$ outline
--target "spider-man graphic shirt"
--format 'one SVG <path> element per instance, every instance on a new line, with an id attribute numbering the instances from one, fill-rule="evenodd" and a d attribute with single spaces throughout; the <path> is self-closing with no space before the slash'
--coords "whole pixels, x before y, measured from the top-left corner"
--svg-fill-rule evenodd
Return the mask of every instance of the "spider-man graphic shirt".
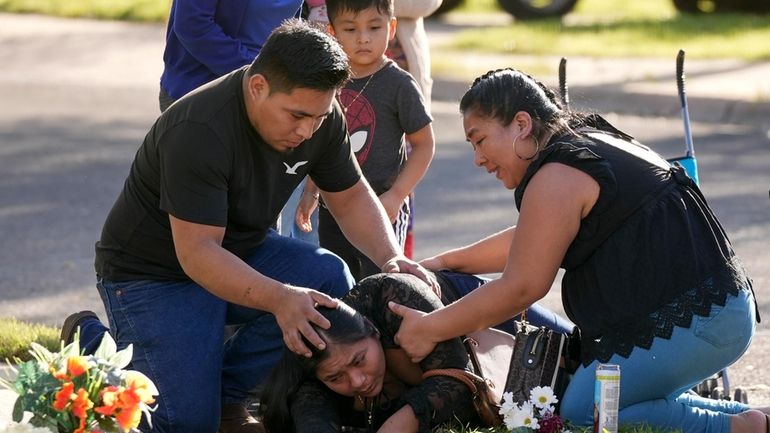
<path id="1" fill-rule="evenodd" d="M 390 189 L 407 157 L 405 134 L 415 133 L 433 121 L 427 110 L 421 92 L 416 82 L 409 73 L 401 69 L 392 61 L 388 61 L 383 67 L 372 75 L 353 79 L 343 88 L 338 96 L 339 101 L 344 110 L 352 149 L 355 153 L 364 176 L 378 195 Z"/>

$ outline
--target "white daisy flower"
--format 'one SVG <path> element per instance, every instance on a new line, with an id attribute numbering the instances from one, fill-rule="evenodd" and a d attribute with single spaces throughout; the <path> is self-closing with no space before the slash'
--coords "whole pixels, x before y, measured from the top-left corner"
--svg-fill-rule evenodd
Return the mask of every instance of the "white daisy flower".
<path id="1" fill-rule="evenodd" d="M 521 413 L 522 417 L 520 421 L 523 427 L 529 428 L 533 430 L 539 430 L 539 422 L 538 420 L 531 411 L 522 411 Z"/>
<path id="2" fill-rule="evenodd" d="M 530 393 L 530 400 L 533 404 L 539 408 L 553 411 L 552 410 L 551 406 L 557 403 L 558 400 L 549 386 L 543 387 L 539 386 L 532 389 Z"/>
<path id="3" fill-rule="evenodd" d="M 504 418 L 508 418 L 513 416 L 514 410 L 517 408 L 513 407 L 501 407 L 499 411 L 499 414 Z"/>
<path id="4" fill-rule="evenodd" d="M 527 419 L 531 417 L 531 413 L 527 412 L 517 405 L 513 410 L 509 412 L 509 416 L 504 418 L 505 423 L 509 430 L 513 430 L 517 428 L 526 427 L 525 423 Z"/>
<path id="5" fill-rule="evenodd" d="M 534 409 L 535 407 L 531 401 L 526 401 L 528 402 L 523 402 L 521 405 L 521 409 L 526 412 L 528 412 L 534 414 Z"/>
<path id="6" fill-rule="evenodd" d="M 503 414 L 503 411 L 508 412 L 512 410 L 517 407 L 517 403 L 513 400 L 513 396 L 512 392 L 505 392 L 503 396 L 500 413 Z"/>

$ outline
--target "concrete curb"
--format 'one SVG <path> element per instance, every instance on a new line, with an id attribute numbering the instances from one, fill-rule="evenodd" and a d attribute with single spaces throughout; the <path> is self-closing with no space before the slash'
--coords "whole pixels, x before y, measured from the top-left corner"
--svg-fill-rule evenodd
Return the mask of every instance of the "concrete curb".
<path id="1" fill-rule="evenodd" d="M 635 115 L 646 117 L 655 116 L 679 116 L 681 111 L 680 103 L 674 85 L 670 94 L 631 92 L 611 85 L 609 86 L 570 86 L 570 95 L 573 108 L 601 113 L 613 112 L 618 114 Z M 705 97 L 695 97 L 688 95 L 688 106 L 691 122 L 714 122 L 761 125 L 770 124 L 770 102 L 753 102 Z M 451 78 L 435 77 L 433 91 L 433 99 L 439 101 L 458 102 L 469 86 L 471 82 Z"/>

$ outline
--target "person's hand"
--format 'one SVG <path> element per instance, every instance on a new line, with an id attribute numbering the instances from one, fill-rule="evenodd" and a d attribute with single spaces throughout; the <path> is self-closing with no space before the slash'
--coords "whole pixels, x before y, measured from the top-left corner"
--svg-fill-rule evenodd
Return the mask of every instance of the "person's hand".
<path id="1" fill-rule="evenodd" d="M 434 275 L 429 272 L 422 266 L 416 262 L 407 258 L 402 254 L 391 259 L 382 266 L 382 271 L 388 273 L 408 273 L 416 276 L 429 285 L 434 293 L 440 298 L 441 296 L 441 289 L 439 284 Z"/>
<path id="2" fill-rule="evenodd" d="M 400 346 L 408 355 L 413 363 L 417 363 L 426 357 L 435 347 L 438 342 L 431 339 L 430 333 L 423 329 L 426 313 L 405 306 L 392 301 L 388 303 L 389 309 L 395 314 L 403 318 L 398 331 L 394 337 L 394 342 Z"/>
<path id="3" fill-rule="evenodd" d="M 404 203 L 404 200 L 399 198 L 389 190 L 379 196 L 380 201 L 387 214 L 389 220 L 391 224 L 395 223 L 397 217 Z"/>
<path id="4" fill-rule="evenodd" d="M 449 269 L 443 259 L 439 256 L 434 256 L 422 260 L 418 263 L 424 267 L 432 271 L 436 271 L 445 270 Z"/>
<path id="5" fill-rule="evenodd" d="M 295 223 L 303 232 L 308 233 L 312 231 L 313 229 L 310 217 L 317 207 L 319 198 L 318 193 L 303 192 L 298 203 L 295 213 Z"/>
<path id="6" fill-rule="evenodd" d="M 328 24 L 329 20 L 328 21 L 327 8 L 325 4 L 324 5 L 316 6 L 309 8 L 308 21 L 321 24 Z"/>
<path id="7" fill-rule="evenodd" d="M 332 298 L 325 294 L 311 289 L 289 286 L 287 288 L 283 297 L 278 304 L 278 308 L 272 310 L 277 322 L 282 331 L 285 344 L 293 352 L 308 357 L 312 355 L 310 349 L 303 343 L 302 336 L 319 349 L 325 348 L 325 343 L 312 327 L 311 323 L 327 330 L 331 324 L 316 308 L 317 305 L 333 308 L 337 306 L 337 300 Z"/>

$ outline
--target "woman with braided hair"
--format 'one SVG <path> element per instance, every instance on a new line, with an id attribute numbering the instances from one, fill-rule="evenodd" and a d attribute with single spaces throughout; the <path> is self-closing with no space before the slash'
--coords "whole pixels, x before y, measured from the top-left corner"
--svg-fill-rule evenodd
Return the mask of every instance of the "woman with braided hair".
<path id="1" fill-rule="evenodd" d="M 428 269 L 448 269 L 470 273 L 502 273 L 454 304 L 427 314 L 392 302 L 389 308 L 404 319 L 394 340 L 417 362 L 438 343 L 476 330 L 517 314 L 547 294 L 559 268 L 565 269 L 561 290 L 566 313 L 581 331 L 582 361 L 563 398 L 560 414 L 579 426 L 593 423 L 593 393 L 595 370 L 598 363 L 614 363 L 621 367 L 620 422 L 688 432 L 770 432 L 770 408 L 753 409 L 739 402 L 704 399 L 686 392 L 693 386 L 737 360 L 749 346 L 759 317 L 751 284 L 724 231 L 697 186 L 679 166 L 675 166 L 597 116 L 570 112 L 562 107 L 551 90 L 521 71 L 507 69 L 490 72 L 476 79 L 459 104 L 466 136 L 474 151 L 475 164 L 497 177 L 506 189 L 515 189 L 515 203 L 520 215 L 516 225 L 470 245 L 447 251 L 420 262 Z"/>
<path id="2" fill-rule="evenodd" d="M 450 272 L 437 272 L 434 276 L 441 286 L 442 299 L 436 296 L 431 287 L 415 277 L 397 274 L 378 274 L 363 279 L 331 309 L 319 306 L 318 311 L 331 323 L 327 329 L 313 326 L 325 343 L 324 349 L 312 348 L 312 357 L 306 357 L 287 351 L 265 383 L 260 400 L 263 420 L 268 431 L 272 433 L 333 433 L 345 426 L 365 428 L 367 432 L 426 433 L 435 431 L 437 426 L 453 423 L 479 425 L 480 421 L 474 409 L 471 391 L 464 383 L 448 376 L 439 375 L 422 378 L 423 371 L 449 368 L 473 370 L 464 343 L 458 338 L 450 339 L 437 345 L 435 349 L 418 364 L 412 362 L 393 340 L 401 319 L 385 307 L 391 300 L 424 311 L 432 311 L 476 289 L 484 281 L 476 276 Z M 530 323 L 570 334 L 575 326 L 544 307 L 536 305 L 526 313 Z M 509 320 L 497 327 L 509 332 L 515 332 L 515 325 Z"/>

